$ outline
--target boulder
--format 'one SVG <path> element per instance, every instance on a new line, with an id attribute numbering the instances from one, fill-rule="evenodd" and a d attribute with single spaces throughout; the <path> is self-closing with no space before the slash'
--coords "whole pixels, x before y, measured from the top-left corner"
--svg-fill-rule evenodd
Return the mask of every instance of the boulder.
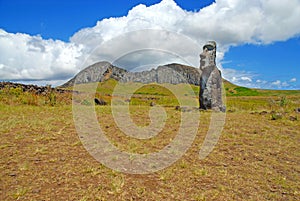
<path id="1" fill-rule="evenodd" d="M 96 105 L 107 105 L 107 102 L 102 99 L 95 98 L 94 101 Z"/>

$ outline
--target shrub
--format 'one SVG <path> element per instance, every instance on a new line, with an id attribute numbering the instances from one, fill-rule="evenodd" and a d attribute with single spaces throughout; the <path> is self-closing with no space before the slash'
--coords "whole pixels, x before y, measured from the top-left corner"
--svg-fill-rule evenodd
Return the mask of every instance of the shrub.
<path id="1" fill-rule="evenodd" d="M 284 96 L 282 98 L 281 96 L 279 103 L 280 107 L 285 107 L 289 104 L 289 100 Z"/>
<path id="2" fill-rule="evenodd" d="M 283 118 L 283 115 L 280 113 L 274 113 L 272 114 L 271 115 L 271 120 L 278 120 Z"/>

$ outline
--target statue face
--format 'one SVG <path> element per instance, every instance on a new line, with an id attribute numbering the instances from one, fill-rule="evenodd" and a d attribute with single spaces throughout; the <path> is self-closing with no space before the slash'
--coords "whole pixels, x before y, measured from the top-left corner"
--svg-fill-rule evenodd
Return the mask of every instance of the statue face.
<path id="1" fill-rule="evenodd" d="M 215 65 L 216 50 L 216 46 L 215 42 L 211 41 L 210 42 L 209 42 L 203 47 L 203 51 L 200 55 L 200 68 L 202 69 L 206 67 Z"/>

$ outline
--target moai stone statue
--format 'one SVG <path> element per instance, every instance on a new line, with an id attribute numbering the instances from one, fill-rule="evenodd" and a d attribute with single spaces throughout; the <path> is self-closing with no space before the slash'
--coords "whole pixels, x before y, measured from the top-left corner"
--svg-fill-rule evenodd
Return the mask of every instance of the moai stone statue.
<path id="1" fill-rule="evenodd" d="M 216 111 L 220 111 L 225 112 L 225 106 L 223 105 L 222 96 L 222 78 L 220 70 L 217 67 L 215 62 L 216 54 L 216 42 L 214 41 L 208 41 L 203 47 L 203 51 L 200 55 L 200 69 L 202 72 L 200 78 L 200 91 L 199 95 L 200 109 L 205 109 L 203 110 L 211 109 Z"/>

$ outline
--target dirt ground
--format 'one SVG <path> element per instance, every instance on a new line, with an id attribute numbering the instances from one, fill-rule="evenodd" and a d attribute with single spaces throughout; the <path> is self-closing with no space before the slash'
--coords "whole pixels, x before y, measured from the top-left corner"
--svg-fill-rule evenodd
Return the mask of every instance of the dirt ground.
<path id="1" fill-rule="evenodd" d="M 249 110 L 239 110 L 227 112 L 225 125 L 218 143 L 211 154 L 203 160 L 199 160 L 199 151 L 208 130 L 210 112 L 201 112 L 199 129 L 193 144 L 183 157 L 167 168 L 154 173 L 137 175 L 120 173 L 106 167 L 95 160 L 83 146 L 77 134 L 74 124 L 71 106 L 37 106 L 21 105 L 17 106 L 1 105 L 0 126 L 1 139 L 0 144 L 0 200 L 147 200 L 292 200 L 300 200 L 300 119 L 292 120 L 289 116 L 300 117 L 296 112 L 291 112 L 278 119 L 273 120 L 270 111 L 260 113 Z M 122 149 L 138 153 L 147 148 L 146 152 L 158 150 L 167 145 L 174 137 L 178 128 L 178 118 L 179 112 L 172 107 L 166 109 L 169 118 L 164 129 L 154 140 L 147 142 L 131 140 L 120 131 L 113 121 L 109 106 L 99 106 L 97 110 L 98 118 L 106 135 Z M 140 106 L 134 106 L 132 114 L 134 121 L 138 124 L 146 124 L 149 120 L 147 111 L 140 110 Z"/>

